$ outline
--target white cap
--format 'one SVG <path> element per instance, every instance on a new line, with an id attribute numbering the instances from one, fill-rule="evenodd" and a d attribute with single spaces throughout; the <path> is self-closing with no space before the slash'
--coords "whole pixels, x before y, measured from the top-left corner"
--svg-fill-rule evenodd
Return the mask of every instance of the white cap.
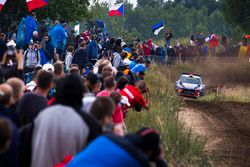
<path id="1" fill-rule="evenodd" d="M 127 105 L 129 108 L 131 106 L 127 97 L 126 96 L 122 96 L 121 103 Z"/>
<path id="2" fill-rule="evenodd" d="M 121 42 L 121 45 L 122 47 L 127 44 L 125 42 Z"/>
<path id="3" fill-rule="evenodd" d="M 126 65 L 130 65 L 131 63 L 132 62 L 128 59 L 124 59 L 123 64 Z"/>
<path id="4" fill-rule="evenodd" d="M 10 46 L 15 47 L 16 47 L 16 42 L 15 44 L 14 40 L 9 41 L 6 45 L 8 47 L 12 47 Z"/>
<path id="5" fill-rule="evenodd" d="M 38 32 L 37 31 L 33 31 L 33 36 L 37 36 L 38 34 Z"/>
<path id="6" fill-rule="evenodd" d="M 42 68 L 44 70 L 50 72 L 54 72 L 54 66 L 51 64 L 44 64 Z"/>

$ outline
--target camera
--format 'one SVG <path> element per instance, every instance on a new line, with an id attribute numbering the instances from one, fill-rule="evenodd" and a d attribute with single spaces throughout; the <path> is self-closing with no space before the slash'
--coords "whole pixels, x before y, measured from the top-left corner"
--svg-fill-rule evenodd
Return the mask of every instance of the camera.
<path id="1" fill-rule="evenodd" d="M 15 51 L 14 53 L 15 49 L 13 46 L 9 46 L 11 47 L 8 47 L 7 52 L 7 56 L 12 57 L 16 56 L 15 55 Z"/>
<path id="2" fill-rule="evenodd" d="M 16 43 L 12 40 L 6 44 L 7 48 L 7 56 L 10 57 L 14 57 L 15 55 L 15 51 Z"/>

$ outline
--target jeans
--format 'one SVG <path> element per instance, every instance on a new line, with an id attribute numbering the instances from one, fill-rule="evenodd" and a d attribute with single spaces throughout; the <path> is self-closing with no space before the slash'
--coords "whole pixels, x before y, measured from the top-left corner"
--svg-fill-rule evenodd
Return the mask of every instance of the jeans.
<path id="1" fill-rule="evenodd" d="M 171 46 L 171 41 L 170 40 L 166 40 L 166 48 L 170 48 L 168 47 Z"/>

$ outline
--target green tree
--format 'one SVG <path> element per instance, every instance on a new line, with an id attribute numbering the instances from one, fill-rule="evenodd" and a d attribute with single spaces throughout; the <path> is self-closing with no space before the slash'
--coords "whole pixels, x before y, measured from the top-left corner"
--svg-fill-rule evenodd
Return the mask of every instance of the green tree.
<path id="1" fill-rule="evenodd" d="M 80 20 L 87 16 L 88 16 L 88 11 L 89 1 L 87 0 L 49 0 L 49 2 L 47 6 L 34 10 L 34 12 L 37 12 L 38 18 L 42 19 L 46 18 L 50 18 L 54 20 L 57 19 L 63 19 L 67 21 L 73 21 Z M 27 9 L 26 0 L 7 0 L 7 1 L 1 13 L 0 14 L 0 21 L 1 29 L 2 29 L 6 30 L 11 24 L 15 24 L 16 25 L 18 21 L 20 21 L 22 17 L 26 16 L 29 13 Z"/>
<path id="2" fill-rule="evenodd" d="M 184 3 L 184 0 L 177 3 L 177 1 L 149 0 L 138 0 L 138 4 L 135 8 L 130 4 L 125 1 L 125 17 L 108 17 L 108 4 L 97 4 L 90 8 L 91 14 L 93 19 L 101 19 L 106 23 L 108 32 L 111 36 L 121 36 L 130 38 L 134 35 L 134 38 L 138 37 L 143 40 L 147 39 L 149 37 L 156 39 L 164 39 L 164 34 L 166 29 L 171 29 L 173 32 L 175 38 L 185 37 L 198 33 L 202 32 L 207 35 L 212 32 L 214 32 L 218 34 L 225 33 L 229 36 L 235 34 L 230 25 L 226 21 L 222 14 L 219 1 L 213 0 L 209 0 L 206 2 L 203 0 L 188 0 Z M 158 36 L 153 35 L 151 28 L 153 24 L 155 24 L 161 20 L 162 18 L 165 22 L 165 30 L 161 31 Z M 191 3 L 195 6 L 191 7 L 187 6 L 185 3 Z M 121 27 L 123 19 L 124 24 L 123 29 Z M 130 36 L 129 33 L 134 34 Z"/>
<path id="3" fill-rule="evenodd" d="M 248 32 L 250 32 L 250 8 L 249 10 L 250 5 L 250 1 L 248 0 L 242 0 L 238 1 L 234 0 L 222 0 L 223 10 L 225 16 L 228 21 L 233 24 L 238 25 L 245 31 Z"/>
<path id="4" fill-rule="evenodd" d="M 182 4 L 184 6 L 188 8 L 192 8 L 199 9 L 204 6 L 208 9 L 209 14 L 212 13 L 212 12 L 220 7 L 220 2 L 217 0 L 174 0 L 174 3 L 172 4 Z"/>

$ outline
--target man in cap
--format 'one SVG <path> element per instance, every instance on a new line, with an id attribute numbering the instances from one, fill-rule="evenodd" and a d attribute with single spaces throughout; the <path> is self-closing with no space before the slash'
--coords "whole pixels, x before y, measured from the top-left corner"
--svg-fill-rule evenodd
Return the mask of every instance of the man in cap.
<path id="1" fill-rule="evenodd" d="M 36 46 L 33 40 L 31 40 L 29 46 L 29 47 L 24 53 L 24 70 L 27 74 L 27 72 L 32 72 L 34 69 L 36 65 L 40 64 L 40 60 L 41 60 L 39 51 L 38 50 L 36 47 Z"/>

